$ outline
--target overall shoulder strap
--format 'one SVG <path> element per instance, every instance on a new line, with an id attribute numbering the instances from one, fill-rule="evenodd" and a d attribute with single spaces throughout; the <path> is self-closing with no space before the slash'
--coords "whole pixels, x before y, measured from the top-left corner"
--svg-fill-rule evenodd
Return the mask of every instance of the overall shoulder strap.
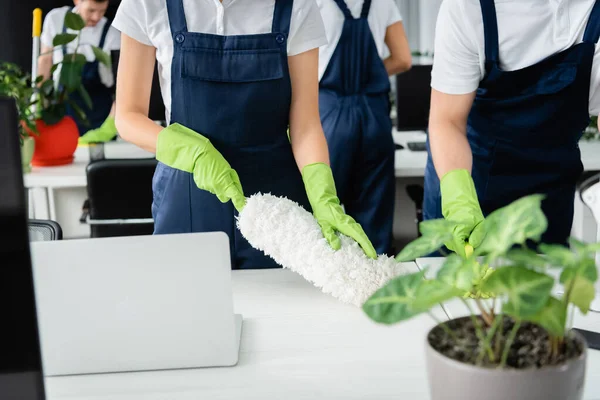
<path id="1" fill-rule="evenodd" d="M 276 0 L 273 18 L 272 29 L 272 33 L 280 33 L 288 37 L 290 29 L 291 20 L 293 7 L 293 0 Z"/>
<path id="2" fill-rule="evenodd" d="M 346 19 L 354 19 L 354 18 L 351 13 L 351 12 L 348 7 L 344 0 L 334 0 L 334 1 L 338 6 L 343 13 Z"/>
<path id="3" fill-rule="evenodd" d="M 102 35 L 98 47 L 101 49 L 103 49 L 106 41 L 106 38 L 111 26 L 111 20 L 110 22 L 107 18 L 105 25 L 103 29 Z"/>
<path id="4" fill-rule="evenodd" d="M 584 42 L 593 43 L 595 44 L 598 43 L 600 36 L 600 0 L 596 0 L 589 18 L 585 31 L 583 39 Z"/>
<path id="5" fill-rule="evenodd" d="M 183 0 L 166 0 L 168 16 L 172 35 L 176 35 L 178 33 L 182 33 L 187 32 L 187 25 L 184 8 Z"/>
<path id="6" fill-rule="evenodd" d="M 480 0 L 482 11 L 484 29 L 485 49 L 486 63 L 491 62 L 499 62 L 499 48 L 498 29 L 496 11 L 494 0 Z"/>
<path id="7" fill-rule="evenodd" d="M 372 0 L 364 0 L 363 7 L 361 13 L 361 18 L 367 18 L 369 14 Z"/>

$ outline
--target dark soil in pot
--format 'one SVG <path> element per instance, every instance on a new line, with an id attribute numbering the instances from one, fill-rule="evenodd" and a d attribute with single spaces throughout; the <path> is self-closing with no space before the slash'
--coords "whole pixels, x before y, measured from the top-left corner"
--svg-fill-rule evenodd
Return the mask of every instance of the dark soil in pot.
<path id="1" fill-rule="evenodd" d="M 506 367 L 519 369 L 536 368 L 562 364 L 581 355 L 584 349 L 584 344 L 577 340 L 573 336 L 567 335 L 556 356 L 552 355 L 549 335 L 544 329 L 535 324 L 524 322 L 519 329 L 508 355 Z M 440 326 L 433 329 L 428 336 L 428 341 L 434 349 L 445 356 L 460 362 L 487 367 L 496 367 L 500 364 L 501 350 L 496 351 L 496 361 L 492 362 L 486 355 L 478 365 L 480 342 L 477 337 L 475 327 L 470 317 L 455 319 L 445 324 L 456 334 L 456 339 L 451 336 Z M 495 334 L 491 344 L 493 349 L 499 349 L 499 344 L 503 344 L 515 323 L 509 318 L 504 318 L 502 326 L 502 335 Z M 477 319 L 478 323 L 484 328 L 484 336 L 489 331 L 482 319 Z"/>

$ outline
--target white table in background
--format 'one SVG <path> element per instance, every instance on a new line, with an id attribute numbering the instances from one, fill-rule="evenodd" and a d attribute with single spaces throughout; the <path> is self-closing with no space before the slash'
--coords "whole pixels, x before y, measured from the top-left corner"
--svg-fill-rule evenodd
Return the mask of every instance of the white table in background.
<path id="1" fill-rule="evenodd" d="M 28 191 L 29 217 L 39 219 L 50 219 L 60 222 L 65 238 L 82 237 L 89 237 L 90 231 L 88 225 L 79 223 L 82 206 L 87 197 L 87 187 L 86 168 L 90 160 L 88 147 L 78 147 L 75 153 L 75 159 L 73 163 L 68 165 L 52 167 L 34 167 L 31 172 L 24 175 L 24 184 Z M 121 158 L 153 158 L 153 155 L 129 143 L 120 141 L 118 142 L 111 142 L 104 145 L 105 157 L 114 159 Z"/>
<path id="2" fill-rule="evenodd" d="M 289 270 L 265 270 L 261 271 L 232 271 L 235 312 L 243 314 L 244 320 L 239 365 L 232 367 L 46 378 L 48 400 L 168 400 L 229 399 L 260 400 L 271 399 L 300 400 L 329 399 L 333 400 L 396 399 L 424 400 L 429 398 L 424 356 L 425 333 L 436 324 L 426 315 L 399 325 L 389 327 L 372 323 L 360 308 L 343 304 L 323 293 L 299 276 Z M 417 272 L 415 263 L 406 263 L 408 272 Z"/>
<path id="3" fill-rule="evenodd" d="M 584 400 L 596 400 L 600 399 L 600 351 L 596 350 L 589 350 L 589 356 L 587 366 Z M 600 313 L 594 312 L 590 312 L 585 316 L 579 313 L 575 313 L 574 323 L 574 327 L 591 331 L 600 332 Z M 433 278 L 443 263 L 445 258 L 420 258 L 415 261 L 420 270 L 427 268 L 426 278 Z M 460 300 L 454 300 L 444 304 L 444 308 L 448 313 L 450 318 L 456 318 L 469 315 L 466 307 Z"/>
<path id="4" fill-rule="evenodd" d="M 78 148 L 75 157 L 75 162 L 71 165 L 56 167 L 34 168 L 32 172 L 24 176 L 25 185 L 29 190 L 29 214 L 31 218 L 57 220 L 62 226 L 65 238 L 89 237 L 89 226 L 79 223 L 83 201 L 87 198 L 86 189 L 87 182 L 85 170 L 89 160 L 88 148 Z M 394 222 L 394 234 L 397 239 L 406 242 L 416 238 L 415 207 L 413 203 L 408 197 L 405 189 L 408 184 L 423 184 L 423 178 L 427 157 L 427 152 L 408 150 L 407 142 L 423 142 L 427 138 L 423 131 L 398 132 L 394 129 L 393 136 L 396 143 L 405 147 L 395 152 L 396 198 Z M 596 233 L 597 229 L 589 211 L 577 197 L 574 235 L 584 239 Z M 127 142 L 107 143 L 105 153 L 107 158 L 147 158 L 153 155 Z M 587 171 L 600 170 L 600 141 L 582 142 L 580 144 L 584 166 Z"/>

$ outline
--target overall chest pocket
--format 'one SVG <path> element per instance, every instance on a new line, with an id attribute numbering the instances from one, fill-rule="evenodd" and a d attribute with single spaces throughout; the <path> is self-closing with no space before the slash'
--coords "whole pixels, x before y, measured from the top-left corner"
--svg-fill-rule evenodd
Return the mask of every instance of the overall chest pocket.
<path id="1" fill-rule="evenodd" d="M 533 91 L 538 94 L 547 95 L 559 92 L 573 84 L 577 77 L 577 66 L 569 64 L 565 65 L 560 65 L 556 68 L 545 72 L 541 75 L 536 85 L 534 86 Z"/>
<path id="2" fill-rule="evenodd" d="M 210 49 L 186 49 L 181 52 L 182 62 L 182 78 L 186 78 L 204 81 L 238 83 L 266 81 L 280 79 L 284 77 L 281 49 L 230 50 Z"/>

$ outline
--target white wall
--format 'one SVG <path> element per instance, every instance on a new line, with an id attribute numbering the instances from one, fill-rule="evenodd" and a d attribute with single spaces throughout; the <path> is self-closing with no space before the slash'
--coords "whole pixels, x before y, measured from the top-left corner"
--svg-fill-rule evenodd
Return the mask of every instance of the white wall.
<path id="1" fill-rule="evenodd" d="M 435 25 L 439 8 L 443 0 L 396 0 L 400 9 L 402 15 L 410 46 L 413 51 L 428 52 L 433 52 L 434 46 L 434 39 Z"/>

